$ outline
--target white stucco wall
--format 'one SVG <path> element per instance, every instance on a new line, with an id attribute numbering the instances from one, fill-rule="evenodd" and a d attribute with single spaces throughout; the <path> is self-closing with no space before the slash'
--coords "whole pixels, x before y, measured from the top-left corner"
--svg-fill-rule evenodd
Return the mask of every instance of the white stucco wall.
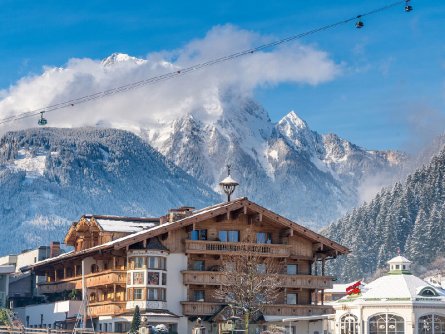
<path id="1" fill-rule="evenodd" d="M 54 322 L 58 321 L 62 321 L 66 319 L 66 317 L 72 317 L 77 315 L 80 309 L 82 301 L 61 301 L 59 302 L 52 303 L 33 305 L 14 309 L 20 319 L 24 325 L 28 325 L 26 319 L 29 315 L 29 325 L 33 326 L 37 325 L 38 327 L 42 322 L 45 326 L 50 324 L 53 326 Z M 43 313 L 43 321 L 41 321 L 41 316 Z"/>
<path id="2" fill-rule="evenodd" d="M 170 254 L 167 258 L 167 306 L 168 310 L 178 315 L 182 315 L 182 306 L 179 302 L 187 300 L 187 289 L 183 282 L 183 277 L 180 271 L 187 270 L 187 256 L 184 254 Z"/>

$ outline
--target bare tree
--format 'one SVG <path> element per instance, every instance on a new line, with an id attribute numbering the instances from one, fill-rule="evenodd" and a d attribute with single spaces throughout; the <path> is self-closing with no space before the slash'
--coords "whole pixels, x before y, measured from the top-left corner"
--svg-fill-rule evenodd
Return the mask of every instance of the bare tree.
<path id="1" fill-rule="evenodd" d="M 282 286 L 282 279 L 281 275 L 283 264 L 275 258 L 265 257 L 264 250 L 268 244 L 252 244 L 244 243 L 236 246 L 236 252 L 229 256 L 227 255 L 222 256 L 222 265 L 220 270 L 221 276 L 220 287 L 214 291 L 214 297 L 218 299 L 223 300 L 236 310 L 238 314 L 242 314 L 244 318 L 245 330 L 248 334 L 248 329 L 251 318 L 258 312 L 262 311 L 267 304 L 273 304 L 277 298 L 279 291 Z"/>

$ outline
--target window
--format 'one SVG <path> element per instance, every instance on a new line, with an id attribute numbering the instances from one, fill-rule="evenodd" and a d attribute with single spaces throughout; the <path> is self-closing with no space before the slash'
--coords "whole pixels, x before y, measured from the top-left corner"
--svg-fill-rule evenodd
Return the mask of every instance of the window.
<path id="1" fill-rule="evenodd" d="M 167 275 L 166 273 L 162 273 L 162 285 L 166 285 L 167 283 Z"/>
<path id="2" fill-rule="evenodd" d="M 192 240 L 207 240 L 207 230 L 205 229 L 201 229 L 203 230 L 191 230 L 189 238 Z"/>
<path id="3" fill-rule="evenodd" d="M 159 285 L 159 272 L 148 272 L 147 275 L 147 285 Z"/>
<path id="4" fill-rule="evenodd" d="M 298 295 L 295 293 L 288 293 L 287 296 L 287 304 L 294 305 L 298 304 Z"/>
<path id="5" fill-rule="evenodd" d="M 99 268 L 97 264 L 92 264 L 91 267 L 91 273 L 95 273 L 99 271 Z M 59 275 L 58 276 L 59 278 Z"/>
<path id="6" fill-rule="evenodd" d="M 347 314 L 340 318 L 340 326 L 341 334 L 357 334 L 358 332 L 358 318 L 355 316 L 351 314 Z"/>
<path id="7" fill-rule="evenodd" d="M 272 237 L 271 233 L 261 232 L 257 232 L 256 237 L 256 242 L 259 243 L 271 243 L 272 241 Z"/>
<path id="8" fill-rule="evenodd" d="M 144 272 L 134 272 L 133 275 L 133 284 L 136 285 L 143 285 L 144 283 Z"/>
<path id="9" fill-rule="evenodd" d="M 424 288 L 419 292 L 420 297 L 421 296 L 426 297 L 431 297 L 438 296 L 437 292 L 432 288 L 428 287 Z"/>
<path id="10" fill-rule="evenodd" d="M 287 274 L 290 275 L 294 275 L 298 274 L 298 265 L 296 264 L 288 264 L 287 267 Z"/>
<path id="11" fill-rule="evenodd" d="M 161 288 L 149 288 L 148 291 L 148 300 L 153 301 L 165 301 L 165 289 Z"/>
<path id="12" fill-rule="evenodd" d="M 135 257 L 132 259 L 133 263 L 133 268 L 138 269 L 143 268 L 144 266 L 144 258 L 142 257 Z"/>
<path id="13" fill-rule="evenodd" d="M 202 302 L 204 301 L 204 297 L 205 295 L 204 290 L 194 290 L 194 301 L 198 301 Z"/>
<path id="14" fill-rule="evenodd" d="M 257 269 L 256 267 L 257 273 L 262 274 L 266 274 L 266 264 L 257 264 Z"/>
<path id="15" fill-rule="evenodd" d="M 194 262 L 193 260 L 192 266 L 192 270 L 201 271 L 205 271 L 205 262 L 202 260 L 195 260 Z"/>
<path id="16" fill-rule="evenodd" d="M 153 256 L 148 258 L 148 268 L 151 269 L 160 269 L 165 270 L 166 266 L 166 262 L 164 257 L 153 257 Z"/>
<path id="17" fill-rule="evenodd" d="M 397 268 L 395 269 L 400 269 L 399 266 L 399 265 L 394 266 Z"/>
<path id="18" fill-rule="evenodd" d="M 374 316 L 369 319 L 369 334 L 404 334 L 404 319 L 399 316 L 391 314 L 380 314 L 375 316 Z"/>
<path id="19" fill-rule="evenodd" d="M 227 231 L 223 230 L 224 231 L 219 231 L 218 238 L 219 236 L 220 241 L 225 242 L 239 242 L 239 231 L 237 230 L 231 230 Z"/>
<path id="20" fill-rule="evenodd" d="M 142 300 L 142 289 L 138 288 L 139 289 L 134 289 L 133 297 L 135 297 L 132 299 L 137 300 Z"/>
<path id="21" fill-rule="evenodd" d="M 418 321 L 418 333 L 421 334 L 441 334 L 445 333 L 445 317 L 435 314 L 429 314 L 431 315 L 426 315 L 419 318 Z"/>

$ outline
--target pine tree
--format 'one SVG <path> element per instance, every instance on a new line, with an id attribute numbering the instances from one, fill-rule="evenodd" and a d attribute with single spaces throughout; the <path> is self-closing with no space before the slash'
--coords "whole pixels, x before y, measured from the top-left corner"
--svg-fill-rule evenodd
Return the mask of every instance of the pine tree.
<path id="1" fill-rule="evenodd" d="M 130 329 L 130 333 L 137 333 L 139 329 L 141 323 L 141 319 L 140 310 L 138 305 L 136 305 L 134 312 L 132 321 Z"/>

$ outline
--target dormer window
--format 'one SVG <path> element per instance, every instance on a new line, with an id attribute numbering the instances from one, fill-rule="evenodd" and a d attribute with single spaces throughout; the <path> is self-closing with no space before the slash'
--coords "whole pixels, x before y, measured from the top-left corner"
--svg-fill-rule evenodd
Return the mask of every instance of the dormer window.
<path id="1" fill-rule="evenodd" d="M 423 288 L 419 293 L 420 296 L 425 297 L 433 297 L 438 296 L 438 294 L 433 288 L 427 287 L 425 288 Z"/>

